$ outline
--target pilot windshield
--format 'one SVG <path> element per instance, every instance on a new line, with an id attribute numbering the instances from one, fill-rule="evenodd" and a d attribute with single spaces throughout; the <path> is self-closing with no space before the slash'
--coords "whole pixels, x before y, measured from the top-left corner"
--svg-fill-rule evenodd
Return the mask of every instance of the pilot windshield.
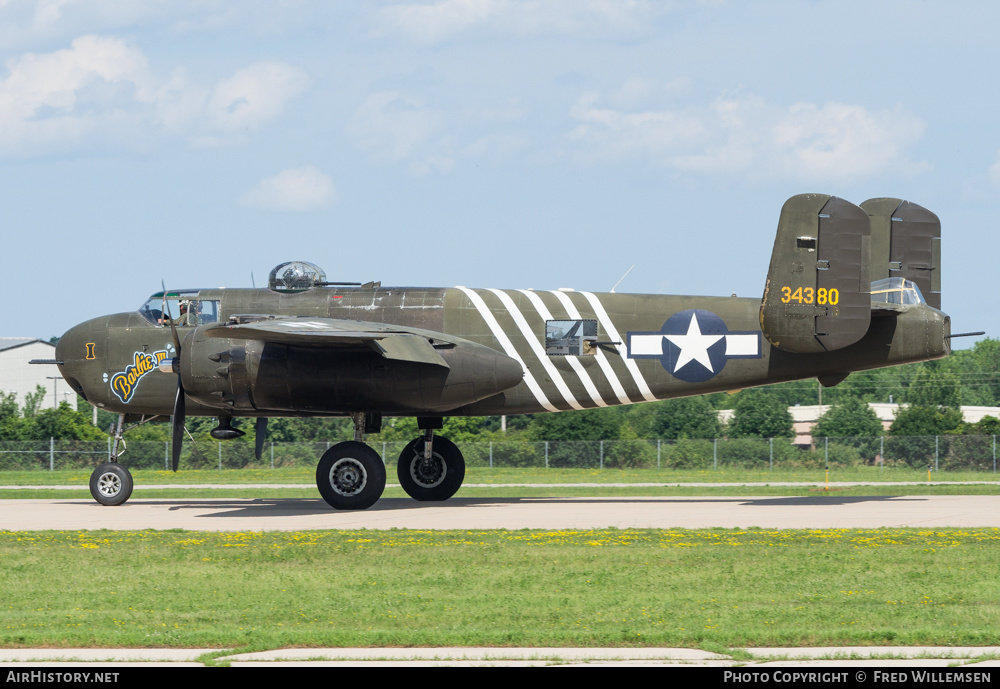
<path id="1" fill-rule="evenodd" d="M 162 292 L 152 295 L 139 309 L 139 314 L 153 325 L 162 326 L 168 326 L 172 324 L 178 326 L 194 326 L 217 322 L 219 318 L 219 300 L 198 299 L 198 290 L 191 291 L 175 291 L 168 292 L 165 299 Z"/>

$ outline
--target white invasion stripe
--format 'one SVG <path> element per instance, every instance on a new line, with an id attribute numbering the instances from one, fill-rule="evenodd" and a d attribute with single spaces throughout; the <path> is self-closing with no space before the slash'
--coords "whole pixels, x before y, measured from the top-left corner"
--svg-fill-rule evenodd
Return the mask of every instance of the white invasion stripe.
<path id="1" fill-rule="evenodd" d="M 601 369 L 612 388 L 617 398 L 621 404 L 631 404 L 632 402 L 625 391 L 604 352 L 599 346 L 595 355 Z M 565 292 L 553 291 L 552 293 L 557 297 L 566 309 L 569 316 L 574 319 L 582 319 L 581 315 L 572 302 L 570 298 Z"/>
<path id="2" fill-rule="evenodd" d="M 753 334 L 726 334 L 726 356 L 760 356 L 759 335 L 755 333 Z"/>
<path id="3" fill-rule="evenodd" d="M 656 397 L 652 393 L 639 370 L 635 360 L 628 358 L 626 344 L 611 321 L 604 307 L 593 293 L 581 292 L 588 301 L 604 327 L 607 334 L 612 340 L 620 342 L 617 348 L 622 359 L 646 401 L 655 401 Z"/>
<path id="4" fill-rule="evenodd" d="M 590 377 L 576 356 L 569 356 L 565 358 L 579 377 L 591 398 L 595 404 L 602 407 L 607 406 Z M 541 317 L 545 320 L 555 320 L 552 314 L 546 307 L 537 293 L 527 290 L 517 290 L 527 297 L 535 307 Z"/>
<path id="5" fill-rule="evenodd" d="M 536 334 L 532 332 L 531 328 L 508 294 L 498 289 L 487 289 L 499 298 L 501 302 L 507 309 L 533 352 L 559 391 L 570 406 L 578 410 L 583 408 L 569 389 L 558 370 L 553 365 L 544 351 L 544 347 Z"/>
<path id="6" fill-rule="evenodd" d="M 541 406 L 549 411 L 560 411 L 549 402 L 546 396 L 517 352 L 511 341 L 504 332 L 490 310 L 480 296 L 470 289 L 463 287 L 458 287 L 470 300 L 477 309 L 508 356 L 512 357 L 520 363 L 524 372 L 525 382 Z"/>
<path id="7" fill-rule="evenodd" d="M 660 333 L 656 334 L 647 334 L 643 335 L 633 334 L 629 339 L 631 355 L 635 356 L 637 355 L 646 356 L 663 356 L 663 351 L 664 335 Z"/>

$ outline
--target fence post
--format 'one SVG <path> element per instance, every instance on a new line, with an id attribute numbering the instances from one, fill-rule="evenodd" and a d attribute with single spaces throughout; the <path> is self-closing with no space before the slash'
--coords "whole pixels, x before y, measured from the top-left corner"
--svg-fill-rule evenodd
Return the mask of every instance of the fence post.
<path id="1" fill-rule="evenodd" d="M 218 452 L 218 456 L 219 468 L 220 472 L 222 468 L 222 462 L 221 464 L 222 456 L 222 444 L 221 442 L 217 442 Z"/>
<path id="2" fill-rule="evenodd" d="M 545 468 L 548 468 L 549 464 L 549 442 L 545 440 Z"/>
<path id="3" fill-rule="evenodd" d="M 659 438 L 657 441 L 657 470 L 661 469 L 661 441 Z"/>
<path id="4" fill-rule="evenodd" d="M 935 435 L 935 465 L 934 467 L 935 471 L 938 471 L 938 460 L 939 450 L 938 446 L 939 436 Z"/>
<path id="5" fill-rule="evenodd" d="M 600 445 L 599 468 L 603 469 L 604 444 L 604 443 L 603 439 L 600 441 Z"/>
<path id="6" fill-rule="evenodd" d="M 489 446 L 489 466 L 492 470 L 493 466 L 493 443 L 494 442 L 490 441 Z"/>
<path id="7" fill-rule="evenodd" d="M 996 435 L 992 435 L 992 442 L 993 464 L 993 470 L 996 474 Z"/>
<path id="8" fill-rule="evenodd" d="M 50 436 L 50 472 L 54 471 L 54 438 Z"/>
<path id="9" fill-rule="evenodd" d="M 773 437 L 769 439 L 769 453 L 770 451 L 769 460 L 769 471 L 773 471 Z"/>
<path id="10" fill-rule="evenodd" d="M 829 438 L 825 436 L 825 467 L 828 471 L 829 468 L 828 453 L 828 444 Z"/>
<path id="11" fill-rule="evenodd" d="M 271 443 L 270 452 L 270 466 L 273 471 L 274 467 L 274 442 L 272 439 Z"/>
<path id="12" fill-rule="evenodd" d="M 885 464 L 884 441 L 884 435 L 880 437 L 880 447 L 881 467 L 880 471 L 884 471 Z"/>
<path id="13" fill-rule="evenodd" d="M 717 445 L 718 437 L 713 438 L 713 471 L 717 470 Z"/>
<path id="14" fill-rule="evenodd" d="M 169 441 L 165 441 L 164 444 L 165 448 L 164 453 L 164 457 L 165 471 L 169 470 Z"/>

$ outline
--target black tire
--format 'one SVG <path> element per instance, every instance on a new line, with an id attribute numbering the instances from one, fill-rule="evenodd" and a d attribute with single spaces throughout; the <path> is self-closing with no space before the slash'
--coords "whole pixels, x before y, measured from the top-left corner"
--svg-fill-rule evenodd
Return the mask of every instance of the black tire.
<path id="1" fill-rule="evenodd" d="M 117 463 L 106 463 L 99 466 L 91 475 L 89 485 L 92 496 L 99 504 L 107 506 L 117 506 L 125 503 L 131 495 L 134 486 L 133 479 L 128 469 Z"/>
<path id="2" fill-rule="evenodd" d="M 316 475 L 317 486 L 321 495 L 327 503 L 337 510 L 357 510 L 366 509 L 374 504 L 381 496 L 385 488 L 386 478 L 385 466 L 380 456 L 371 448 L 363 443 L 355 441 L 348 441 L 336 444 L 325 452 L 318 464 Z"/>
<path id="3" fill-rule="evenodd" d="M 458 491 L 464 481 L 465 467 L 464 457 L 456 445 L 446 438 L 434 437 L 432 444 L 432 458 L 428 461 L 424 459 L 425 440 L 422 436 L 407 445 L 400 455 L 397 470 L 398 479 L 405 492 L 417 501 L 441 501 L 449 499 Z"/>

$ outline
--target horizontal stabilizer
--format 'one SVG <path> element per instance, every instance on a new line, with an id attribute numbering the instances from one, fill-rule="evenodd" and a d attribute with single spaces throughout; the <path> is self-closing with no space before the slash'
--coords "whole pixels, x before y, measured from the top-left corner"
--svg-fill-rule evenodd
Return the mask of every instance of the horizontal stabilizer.
<path id="1" fill-rule="evenodd" d="M 872 249 L 871 274 L 872 281 L 892 277 L 901 277 L 916 284 L 920 290 L 927 304 L 937 309 L 941 309 L 941 245 L 941 223 L 936 214 L 916 204 L 894 198 L 876 198 L 864 202 L 860 205 L 870 216 L 872 232 Z"/>
<path id="2" fill-rule="evenodd" d="M 854 344 L 866 334 L 871 320 L 870 287 L 870 226 L 868 214 L 860 208 L 840 198 L 818 194 L 804 194 L 790 198 L 782 207 L 760 313 L 762 331 L 767 340 L 778 349 L 798 353 L 813 353 L 836 350 Z"/>

